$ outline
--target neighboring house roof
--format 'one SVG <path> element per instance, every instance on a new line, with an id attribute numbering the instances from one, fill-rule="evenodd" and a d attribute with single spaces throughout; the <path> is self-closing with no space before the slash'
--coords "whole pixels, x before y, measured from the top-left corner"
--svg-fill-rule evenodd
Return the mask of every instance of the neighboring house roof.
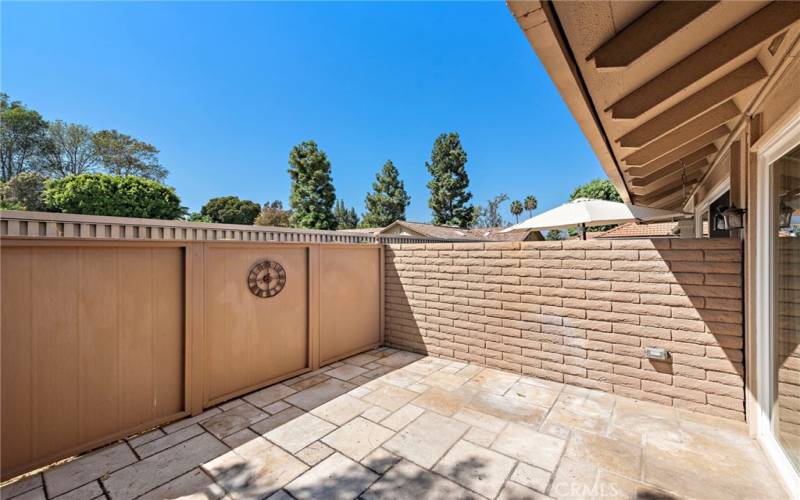
<path id="1" fill-rule="evenodd" d="M 470 234 L 470 230 L 461 228 L 454 226 L 438 225 L 423 223 L 404 221 L 396 221 L 378 232 L 377 234 L 404 234 L 414 236 L 428 237 L 440 239 L 455 240 L 461 239 L 466 240 L 475 240 L 474 236 Z"/>
<path id="2" fill-rule="evenodd" d="M 654 238 L 677 237 L 679 234 L 679 226 L 678 222 L 667 222 L 647 224 L 643 224 L 632 222 L 615 227 L 603 233 L 597 234 L 596 238 Z"/>
<path id="3" fill-rule="evenodd" d="M 507 232 L 502 232 L 503 228 L 478 228 L 469 230 L 476 238 L 484 240 L 495 241 L 508 241 L 512 242 L 517 241 L 540 241 L 544 239 L 541 232 L 527 229 Z"/>
<path id="4" fill-rule="evenodd" d="M 397 221 L 379 230 L 375 234 L 389 235 L 393 234 L 414 236 L 448 240 L 481 241 L 515 241 L 538 240 L 544 239 L 538 231 L 525 230 L 502 233 L 502 228 L 487 228 L 465 229 L 455 226 L 441 225 L 404 221 Z"/>
<path id="5" fill-rule="evenodd" d="M 376 234 L 385 228 L 379 227 L 375 227 L 377 228 L 359 228 L 349 229 L 337 230 L 340 231 L 349 232 L 353 233 Z"/>

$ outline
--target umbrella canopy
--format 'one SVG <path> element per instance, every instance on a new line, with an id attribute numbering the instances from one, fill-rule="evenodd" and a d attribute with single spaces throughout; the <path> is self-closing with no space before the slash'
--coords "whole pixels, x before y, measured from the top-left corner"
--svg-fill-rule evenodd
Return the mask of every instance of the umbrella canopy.
<path id="1" fill-rule="evenodd" d="M 505 229 L 504 232 L 523 229 L 543 230 L 548 229 L 561 229 L 578 226 L 588 227 L 600 225 L 615 224 L 637 221 L 637 222 L 665 220 L 675 218 L 684 218 L 683 214 L 669 211 L 603 200 L 579 198 Z"/>

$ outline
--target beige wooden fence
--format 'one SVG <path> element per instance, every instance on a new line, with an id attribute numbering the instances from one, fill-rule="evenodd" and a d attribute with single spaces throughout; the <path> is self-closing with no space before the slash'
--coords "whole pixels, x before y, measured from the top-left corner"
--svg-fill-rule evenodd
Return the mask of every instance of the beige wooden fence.
<path id="1" fill-rule="evenodd" d="M 206 407 L 381 344 L 383 317 L 383 249 L 372 237 L 317 232 L 215 225 L 92 217 L 2 212 L 0 248 L 2 387 L 1 458 L 3 479 L 201 410 Z M 253 264 L 264 259 L 280 263 L 286 274 L 285 286 L 275 297 L 259 298 L 249 290 L 248 274 Z"/>

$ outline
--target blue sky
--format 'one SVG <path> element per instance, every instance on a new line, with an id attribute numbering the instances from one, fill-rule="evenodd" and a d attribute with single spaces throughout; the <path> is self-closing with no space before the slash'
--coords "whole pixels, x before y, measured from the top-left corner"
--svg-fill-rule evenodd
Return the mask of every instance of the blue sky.
<path id="1" fill-rule="evenodd" d="M 459 131 L 469 158 L 467 166 L 475 201 L 481 203 L 503 191 L 513 199 L 536 194 L 541 211 L 564 202 L 576 185 L 605 175 L 587 143 L 504 3 L 20 3 L 2 2 L 1 90 L 41 112 L 46 118 L 86 124 L 94 129 L 115 128 L 158 146 L 162 163 L 171 171 L 166 183 L 175 187 L 184 204 L 195 210 L 213 196 L 234 195 L 260 202 L 288 198 L 290 182 L 286 172 L 289 149 L 302 140 L 313 139 L 329 154 L 337 195 L 362 213 L 364 197 L 385 159 L 392 158 L 412 198 L 408 220 L 429 221 L 426 160 L 436 135 L 448 131 Z"/>

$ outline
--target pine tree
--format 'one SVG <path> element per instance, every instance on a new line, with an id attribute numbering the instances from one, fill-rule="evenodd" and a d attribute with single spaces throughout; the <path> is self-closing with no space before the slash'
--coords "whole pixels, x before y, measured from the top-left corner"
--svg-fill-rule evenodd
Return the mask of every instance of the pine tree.
<path id="1" fill-rule="evenodd" d="M 524 208 L 529 212 L 529 217 L 533 217 L 533 211 L 538 207 L 538 202 L 535 196 L 530 195 L 525 198 L 524 203 Z"/>
<path id="2" fill-rule="evenodd" d="M 432 177 L 428 184 L 430 192 L 429 206 L 433 213 L 433 223 L 438 224 L 454 225 L 463 228 L 469 227 L 473 221 L 475 212 L 472 205 L 468 203 L 473 196 L 468 190 L 469 180 L 465 167 L 467 160 L 467 155 L 462 146 L 458 133 L 440 134 L 434 143 L 430 162 L 426 162 L 426 166 Z"/>
<path id="3" fill-rule="evenodd" d="M 337 222 L 337 229 L 341 230 L 346 229 L 355 229 L 358 225 L 358 217 L 354 208 L 347 208 L 344 201 L 340 199 L 336 204 L 334 211 L 334 215 Z"/>
<path id="4" fill-rule="evenodd" d="M 516 217 L 516 221 L 518 224 L 519 220 L 519 215 L 522 214 L 523 210 L 523 206 L 522 202 L 516 200 L 511 203 L 510 208 L 511 213 Z"/>
<path id="5" fill-rule="evenodd" d="M 291 223 L 295 227 L 314 229 L 336 229 L 337 222 L 332 209 L 336 200 L 334 187 L 332 183 L 331 166 L 326 154 L 320 149 L 314 141 L 306 141 L 292 148 L 289 158 L 289 173 L 292 181 L 289 201 L 292 209 Z"/>
<path id="6" fill-rule="evenodd" d="M 384 227 L 398 220 L 406 220 L 405 210 L 410 203 L 410 197 L 405 190 L 403 181 L 399 179 L 399 173 L 391 160 L 387 160 L 380 171 L 376 176 L 376 181 L 372 183 L 373 192 L 366 195 L 365 204 L 367 211 L 364 215 L 361 223 L 362 227 Z"/>

